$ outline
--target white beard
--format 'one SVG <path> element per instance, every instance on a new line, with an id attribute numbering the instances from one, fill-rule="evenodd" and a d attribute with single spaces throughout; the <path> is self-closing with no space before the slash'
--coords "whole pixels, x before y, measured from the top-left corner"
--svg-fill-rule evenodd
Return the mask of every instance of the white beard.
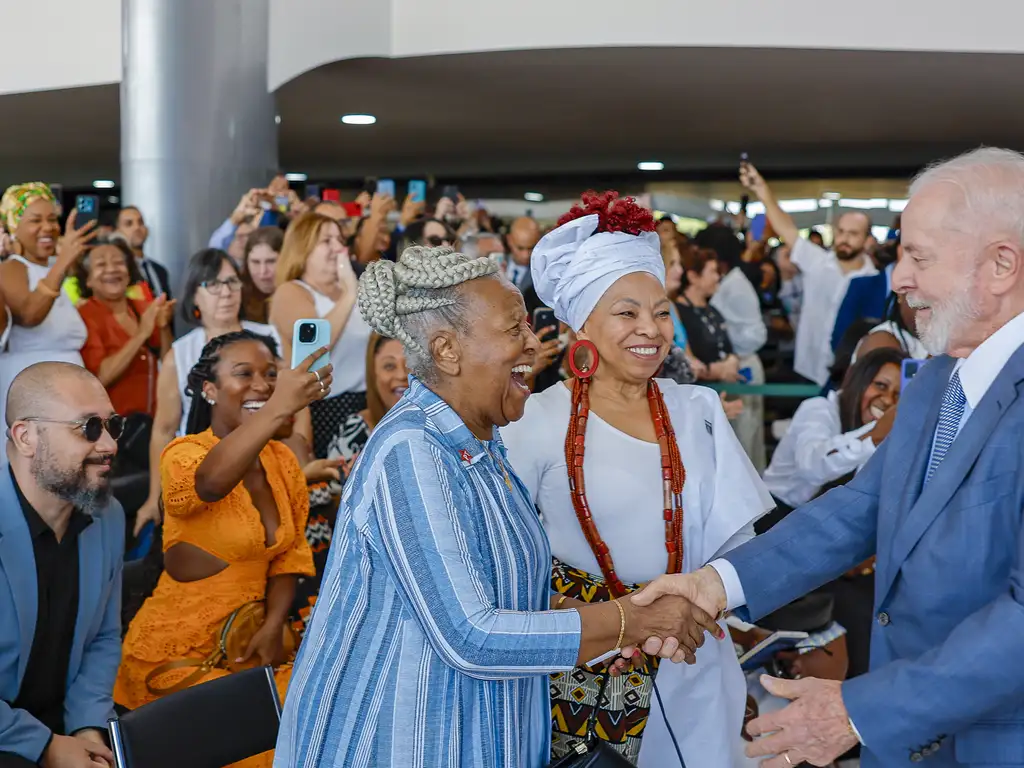
<path id="1" fill-rule="evenodd" d="M 926 321 L 918 315 L 916 324 L 917 336 L 931 356 L 945 354 L 949 349 L 951 342 L 965 325 L 977 319 L 979 311 L 977 304 L 972 298 L 975 280 L 973 273 L 966 275 L 961 288 L 943 302 L 930 305 L 914 298 L 913 294 L 908 294 L 906 299 L 909 307 L 915 309 L 930 308 L 930 315 Z"/>

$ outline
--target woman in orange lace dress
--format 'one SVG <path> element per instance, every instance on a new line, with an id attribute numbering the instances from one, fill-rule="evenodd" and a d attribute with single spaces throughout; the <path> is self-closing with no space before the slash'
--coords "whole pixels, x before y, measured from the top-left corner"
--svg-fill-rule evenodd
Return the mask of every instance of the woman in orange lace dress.
<path id="1" fill-rule="evenodd" d="M 219 624 L 238 608 L 253 601 L 265 601 L 265 619 L 243 658 L 274 665 L 279 692 L 283 698 L 292 668 L 283 654 L 282 630 L 295 592 L 297 576 L 314 574 L 311 551 L 304 535 L 309 506 L 307 488 L 301 467 L 291 450 L 276 440 L 289 435 L 295 413 L 330 391 L 331 368 L 309 371 L 314 355 L 294 370 L 278 370 L 273 340 L 245 331 L 219 336 L 206 346 L 188 381 L 193 394 L 187 434 L 171 443 L 163 453 L 160 466 L 165 512 L 164 533 L 165 569 L 152 596 L 146 600 L 128 629 L 114 695 L 116 703 L 134 709 L 157 698 L 147 683 L 163 691 L 197 671 L 195 666 L 160 672 L 156 679 L 146 681 L 151 672 L 172 662 L 206 659 L 215 649 L 214 634 Z M 272 752 L 244 761 L 245 766 L 270 766 Z M 201 679 L 205 682 L 231 673 L 216 667 Z"/>

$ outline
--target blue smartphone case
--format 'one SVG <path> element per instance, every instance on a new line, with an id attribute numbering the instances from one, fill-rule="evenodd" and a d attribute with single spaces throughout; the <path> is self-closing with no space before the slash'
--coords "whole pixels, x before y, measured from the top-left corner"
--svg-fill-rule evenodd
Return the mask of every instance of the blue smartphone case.
<path id="1" fill-rule="evenodd" d="M 321 347 L 329 346 L 331 329 L 329 321 L 322 318 L 297 320 L 293 327 L 291 368 L 295 368 L 307 357 Z M 316 327 L 316 335 L 312 341 L 300 341 L 300 327 L 310 323 Z M 329 354 L 325 353 L 315 360 L 310 370 L 317 370 L 327 365 L 330 361 Z"/>

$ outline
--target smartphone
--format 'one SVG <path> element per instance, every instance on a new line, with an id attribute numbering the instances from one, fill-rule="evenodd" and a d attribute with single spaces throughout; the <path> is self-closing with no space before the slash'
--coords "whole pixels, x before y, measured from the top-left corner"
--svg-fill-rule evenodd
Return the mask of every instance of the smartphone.
<path id="1" fill-rule="evenodd" d="M 550 331 L 542 337 L 538 337 L 542 343 L 553 340 L 559 336 L 559 324 L 552 309 L 544 307 L 539 307 L 533 311 L 532 327 L 535 332 L 553 326 L 554 330 Z"/>
<path id="2" fill-rule="evenodd" d="M 744 164 L 749 163 L 749 154 L 746 152 L 742 152 L 740 156 L 740 161 L 741 165 Z"/>
<path id="3" fill-rule="evenodd" d="M 321 318 L 316 319 L 301 319 L 296 321 L 293 330 L 291 368 L 296 368 L 307 357 L 321 347 L 329 346 L 331 328 L 328 320 Z M 314 361 L 310 369 L 314 371 L 324 367 L 330 362 L 329 353 L 325 353 Z"/>
<path id="4" fill-rule="evenodd" d="M 378 179 L 376 187 L 376 194 L 381 195 L 386 195 L 392 198 L 395 198 L 396 187 L 393 179 Z"/>
<path id="5" fill-rule="evenodd" d="M 917 374 L 921 367 L 925 364 L 926 360 L 918 359 L 903 359 L 901 366 L 901 391 L 905 388 L 912 378 Z"/>
<path id="6" fill-rule="evenodd" d="M 323 201 L 327 201 L 340 202 L 340 190 L 336 189 L 327 188 L 323 189 L 322 198 Z"/>
<path id="7" fill-rule="evenodd" d="M 305 187 L 305 195 L 308 199 L 309 197 L 320 199 L 320 194 L 321 190 L 319 184 L 307 184 Z"/>
<path id="8" fill-rule="evenodd" d="M 459 194 L 459 188 L 454 185 L 447 185 L 443 188 L 442 197 L 448 198 L 454 202 L 458 202 Z"/>
<path id="9" fill-rule="evenodd" d="M 99 197 L 92 195 L 77 195 L 75 201 L 76 214 L 75 227 L 80 228 L 85 224 L 91 221 L 98 221 L 99 211 Z"/>
<path id="10" fill-rule="evenodd" d="M 753 375 L 752 369 L 750 367 L 746 367 L 739 370 L 738 373 L 739 376 L 744 382 L 749 384 L 752 381 Z"/>
<path id="11" fill-rule="evenodd" d="M 280 212 L 285 212 L 289 209 L 290 205 L 290 200 L 288 196 L 279 195 L 274 198 L 275 205 Z"/>
<path id="12" fill-rule="evenodd" d="M 426 198 L 427 185 L 425 180 L 419 180 L 415 179 L 408 182 L 408 194 L 413 202 L 417 203 L 424 202 Z"/>

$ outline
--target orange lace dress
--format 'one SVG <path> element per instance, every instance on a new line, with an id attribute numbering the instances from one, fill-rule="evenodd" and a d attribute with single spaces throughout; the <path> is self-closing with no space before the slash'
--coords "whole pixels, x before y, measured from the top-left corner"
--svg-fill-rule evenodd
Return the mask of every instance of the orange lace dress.
<path id="1" fill-rule="evenodd" d="M 165 551 L 178 543 L 189 543 L 223 560 L 228 566 L 211 577 L 191 582 L 176 582 L 165 570 L 153 594 L 146 600 L 131 623 L 123 644 L 122 660 L 114 688 L 115 702 L 132 710 L 156 698 L 146 689 L 145 678 L 150 671 L 169 661 L 206 658 L 214 649 L 213 633 L 218 624 L 243 604 L 265 598 L 269 577 L 285 574 L 314 576 L 312 553 L 304 535 L 309 511 L 306 481 L 296 458 L 287 446 L 272 440 L 261 452 L 259 457 L 279 512 L 280 522 L 273 545 L 267 548 L 265 528 L 246 488 L 240 483 L 222 500 L 208 504 L 199 500 L 195 488 L 195 472 L 218 440 L 209 430 L 201 434 L 184 436 L 172 441 L 162 454 L 160 465 L 165 517 L 162 543 Z M 290 663 L 276 670 L 277 686 L 283 700 L 291 671 Z M 193 670 L 186 669 L 161 675 L 159 683 L 163 687 L 177 682 Z M 243 762 L 244 766 L 270 766 L 273 752 Z M 226 670 L 214 669 L 203 681 L 231 674 Z"/>

